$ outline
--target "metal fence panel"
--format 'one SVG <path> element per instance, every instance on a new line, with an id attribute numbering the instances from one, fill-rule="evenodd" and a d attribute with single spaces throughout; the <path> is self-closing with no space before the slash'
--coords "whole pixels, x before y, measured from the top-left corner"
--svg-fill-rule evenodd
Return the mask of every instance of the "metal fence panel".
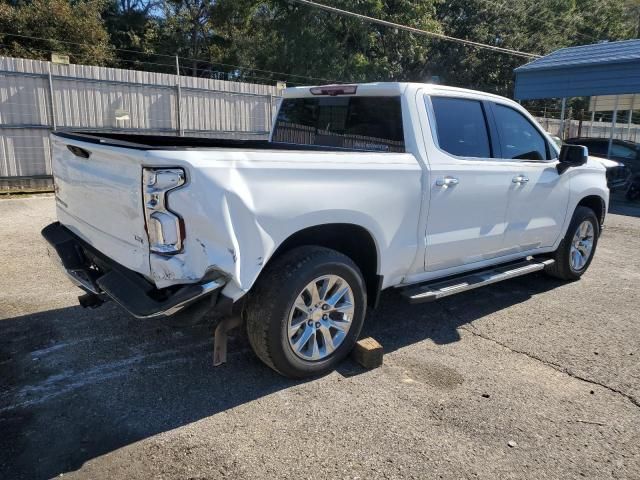
<path id="1" fill-rule="evenodd" d="M 0 130 L 0 177 L 28 177 L 46 175 L 51 175 L 51 162 L 48 130 L 42 129 L 23 128 L 23 129 Z"/>
<path id="2" fill-rule="evenodd" d="M 583 121 L 581 126 L 579 120 L 565 120 L 565 134 L 564 138 L 584 137 L 605 138 L 609 138 L 611 130 L 611 122 L 587 121 Z M 629 140 L 635 142 L 640 141 L 640 125 L 632 124 L 630 126 L 626 123 L 619 122 L 615 125 L 613 139 Z M 535 118 L 547 132 L 560 137 L 561 122 L 559 119 L 547 118 Z"/>
<path id="3" fill-rule="evenodd" d="M 56 78 L 54 82 L 54 109 L 57 128 L 96 129 L 142 129 L 156 132 L 173 131 L 177 130 L 176 109 L 176 91 L 172 88 L 129 84 L 97 83 L 86 84 L 80 80 L 63 80 Z"/>
<path id="4" fill-rule="evenodd" d="M 270 106 L 271 98 L 267 96 L 254 96 L 248 97 L 243 95 L 211 92 L 203 90 L 192 90 L 182 89 L 182 100 L 181 107 L 183 128 L 188 132 L 201 131 L 210 131 L 268 133 L 270 129 Z"/>
<path id="5" fill-rule="evenodd" d="M 0 125 L 14 126 L 18 127 L 24 125 L 48 125 L 50 113 L 49 109 L 48 84 L 45 78 L 33 77 L 24 77 L 13 75 L 0 75 Z"/>
<path id="6" fill-rule="evenodd" d="M 52 130 L 84 130 L 132 132 L 144 134 L 160 134 L 234 138 L 267 138 L 280 92 L 275 86 L 234 82 L 139 71 L 80 65 L 63 65 L 42 61 L 0 57 L 0 178 L 35 177 L 51 175 L 51 160 L 48 134 Z"/>

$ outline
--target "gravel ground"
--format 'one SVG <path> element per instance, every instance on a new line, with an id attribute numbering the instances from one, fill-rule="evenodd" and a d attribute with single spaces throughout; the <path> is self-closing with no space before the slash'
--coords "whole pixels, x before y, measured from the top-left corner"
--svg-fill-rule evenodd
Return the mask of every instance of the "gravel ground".
<path id="1" fill-rule="evenodd" d="M 338 371 L 317 380 L 298 382 L 281 378 L 256 360 L 242 334 L 232 338 L 230 362 L 221 368 L 212 368 L 212 329 L 206 325 L 178 328 L 163 321 L 136 321 L 112 303 L 96 310 L 82 310 L 75 301 L 80 291 L 69 284 L 50 257 L 38 231 L 55 217 L 52 196 L 1 200 L 0 303 L 0 478 L 47 478 L 59 475 L 81 478 L 253 478 L 452 478 L 550 478 L 640 478 L 640 286 L 640 207 L 615 206 L 590 270 L 580 282 L 566 284 L 535 274 L 452 297 L 433 304 L 409 306 L 393 292 L 384 294 L 380 309 L 368 317 L 364 334 L 374 336 L 386 348 L 384 367 L 367 372 L 348 360 Z"/>

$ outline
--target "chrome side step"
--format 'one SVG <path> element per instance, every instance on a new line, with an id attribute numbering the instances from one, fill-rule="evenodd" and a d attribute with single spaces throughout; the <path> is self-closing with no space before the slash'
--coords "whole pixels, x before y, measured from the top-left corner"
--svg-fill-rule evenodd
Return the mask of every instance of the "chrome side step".
<path id="1" fill-rule="evenodd" d="M 513 278 L 542 270 L 556 262 L 552 259 L 531 259 L 507 264 L 489 269 L 477 271 L 453 278 L 405 287 L 400 294 L 411 304 L 423 303 L 437 300 L 441 298 Z"/>

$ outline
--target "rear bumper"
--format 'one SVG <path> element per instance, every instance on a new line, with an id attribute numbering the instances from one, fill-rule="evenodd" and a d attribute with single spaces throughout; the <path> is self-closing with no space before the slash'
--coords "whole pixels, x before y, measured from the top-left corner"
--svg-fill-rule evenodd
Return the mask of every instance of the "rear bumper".
<path id="1" fill-rule="evenodd" d="M 137 318 L 150 318 L 170 316 L 207 297 L 215 296 L 215 301 L 224 285 L 224 278 L 212 278 L 197 284 L 190 284 L 163 289 L 158 289 L 141 275 L 126 268 L 100 253 L 59 223 L 55 222 L 42 229 L 42 235 L 55 250 L 64 269 L 72 282 L 87 292 L 102 298 L 112 299 Z"/>

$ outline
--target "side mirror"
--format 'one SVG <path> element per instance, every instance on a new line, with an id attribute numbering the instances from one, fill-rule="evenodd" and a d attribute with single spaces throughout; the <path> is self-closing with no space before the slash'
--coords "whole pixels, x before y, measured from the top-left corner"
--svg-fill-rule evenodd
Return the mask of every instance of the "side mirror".
<path id="1" fill-rule="evenodd" d="M 571 167 L 577 167 L 586 164 L 588 159 L 588 148 L 580 145 L 564 144 L 561 148 L 559 158 L 559 163 L 557 167 L 558 173 L 562 174 L 566 170 Z"/>

